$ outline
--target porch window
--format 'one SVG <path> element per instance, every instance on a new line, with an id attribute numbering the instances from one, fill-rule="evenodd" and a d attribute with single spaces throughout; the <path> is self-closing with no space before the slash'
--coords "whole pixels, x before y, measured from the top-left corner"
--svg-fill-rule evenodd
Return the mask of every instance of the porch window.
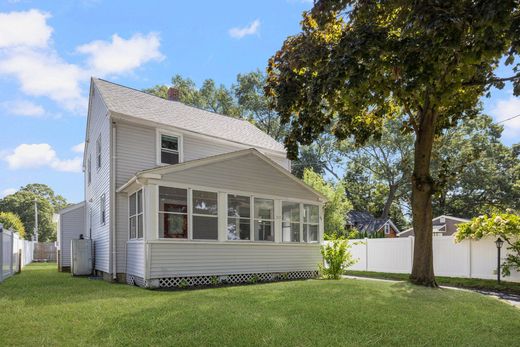
<path id="1" fill-rule="evenodd" d="M 228 194 L 228 202 L 227 213 L 228 217 L 227 226 L 227 240 L 251 240 L 251 213 L 250 208 L 251 198 L 248 196 L 244 196 Z"/>
<path id="2" fill-rule="evenodd" d="M 164 238 L 188 239 L 188 193 L 187 189 L 174 188 L 168 187 L 159 187 L 159 237 Z"/>
<path id="3" fill-rule="evenodd" d="M 192 195 L 193 239 L 218 240 L 218 195 L 216 192 L 212 192 L 193 190 Z"/>
<path id="4" fill-rule="evenodd" d="M 161 144 L 160 162 L 163 164 L 175 164 L 179 163 L 179 137 L 161 134 L 161 140 L 160 144 Z"/>
<path id="5" fill-rule="evenodd" d="M 285 242 L 300 242 L 300 224 L 301 226 L 300 217 L 300 203 L 294 202 L 282 201 L 282 240 Z"/>
<path id="6" fill-rule="evenodd" d="M 255 241 L 274 241 L 274 200 L 270 199 L 258 198 L 254 198 L 254 225 Z"/>
<path id="7" fill-rule="evenodd" d="M 143 238 L 143 208 L 142 189 L 133 194 L 129 196 L 129 239 L 139 239 Z"/>
<path id="8" fill-rule="evenodd" d="M 303 204 L 303 236 L 305 242 L 318 242 L 319 218 L 319 207 L 315 205 L 311 205 Z"/>

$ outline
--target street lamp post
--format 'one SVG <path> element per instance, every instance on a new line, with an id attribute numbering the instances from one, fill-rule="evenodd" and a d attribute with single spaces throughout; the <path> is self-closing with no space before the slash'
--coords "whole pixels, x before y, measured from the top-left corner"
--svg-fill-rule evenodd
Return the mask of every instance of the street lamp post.
<path id="1" fill-rule="evenodd" d="M 504 242 L 500 237 L 495 241 L 495 242 L 497 249 L 497 281 L 499 285 L 500 283 L 500 268 L 501 266 L 500 257 L 501 248 Z"/>

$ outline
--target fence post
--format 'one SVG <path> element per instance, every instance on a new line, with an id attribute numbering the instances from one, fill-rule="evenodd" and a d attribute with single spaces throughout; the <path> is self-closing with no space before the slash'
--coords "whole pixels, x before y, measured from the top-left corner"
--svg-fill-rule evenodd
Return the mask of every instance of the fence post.
<path id="1" fill-rule="evenodd" d="M 368 253 L 368 238 L 365 237 L 365 243 L 364 241 L 365 247 L 365 271 L 368 271 L 369 266 L 368 265 L 369 256 Z"/>
<path id="2" fill-rule="evenodd" d="M 411 259 L 410 260 L 410 275 L 412 272 L 413 267 L 414 251 L 414 236 L 409 236 L 410 242 L 411 247 L 410 248 Z M 432 248 L 433 246 L 433 241 L 432 243 Z"/>
<path id="3" fill-rule="evenodd" d="M 10 263 L 10 274 L 11 276 L 14 275 L 14 231 L 11 230 L 11 245 L 10 256 L 11 260 Z"/>
<path id="4" fill-rule="evenodd" d="M 0 223 L 0 283 L 3 282 L 3 233 L 3 224 Z"/>
<path id="5" fill-rule="evenodd" d="M 469 261 L 468 268 L 468 273 L 469 271 L 468 277 L 471 278 L 472 278 L 472 246 L 471 239 L 469 239 L 467 240 L 468 244 L 468 249 L 469 247 L 468 254 L 468 263 Z"/>

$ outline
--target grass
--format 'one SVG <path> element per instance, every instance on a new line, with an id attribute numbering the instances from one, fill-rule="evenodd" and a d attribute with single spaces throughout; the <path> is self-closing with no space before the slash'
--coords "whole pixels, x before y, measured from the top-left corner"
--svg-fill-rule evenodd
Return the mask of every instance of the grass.
<path id="1" fill-rule="evenodd" d="M 470 278 L 466 278 L 444 277 L 436 276 L 437 284 L 444 286 L 448 286 L 462 288 L 495 291 L 507 293 L 520 294 L 520 283 L 502 281 L 499 285 L 496 280 L 490 280 Z M 407 281 L 409 278 L 409 274 L 395 273 L 388 273 L 364 271 L 355 271 L 347 270 L 346 275 L 393 280 L 400 280 Z"/>
<path id="2" fill-rule="evenodd" d="M 273 283 L 208 289 L 177 291 L 154 291 L 82 278 L 72 278 L 69 274 L 57 272 L 52 264 L 31 264 L 22 273 L 0 284 L 0 346 L 20 345 L 31 346 L 125 346 L 136 345 L 252 346 L 381 345 L 517 345 L 520 340 L 520 310 L 491 298 L 479 294 L 449 290 L 423 288 L 400 282 L 396 283 L 353 280 L 326 281 L 316 280 Z"/>

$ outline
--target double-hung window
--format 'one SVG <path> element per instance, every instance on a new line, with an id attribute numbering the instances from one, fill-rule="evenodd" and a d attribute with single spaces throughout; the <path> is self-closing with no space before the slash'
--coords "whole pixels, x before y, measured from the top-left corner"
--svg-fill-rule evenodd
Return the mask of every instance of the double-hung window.
<path id="1" fill-rule="evenodd" d="M 143 238 L 143 203 L 142 190 L 140 190 L 135 193 L 131 194 L 129 198 L 129 239 L 139 239 Z"/>
<path id="2" fill-rule="evenodd" d="M 249 196 L 244 196 L 228 194 L 227 221 L 227 240 L 250 240 L 251 238 L 251 199 Z"/>
<path id="3" fill-rule="evenodd" d="M 159 234 L 160 238 L 165 238 L 188 239 L 188 190 L 186 189 L 166 187 L 161 186 L 159 189 Z"/>
<path id="4" fill-rule="evenodd" d="M 300 217 L 300 203 L 294 202 L 282 201 L 282 240 L 285 242 L 300 242 L 300 224 L 301 226 Z"/>
<path id="5" fill-rule="evenodd" d="M 87 163 L 87 177 L 88 185 L 90 185 L 91 181 L 92 173 L 91 175 L 92 169 L 91 156 L 89 153 L 89 157 Z"/>
<path id="6" fill-rule="evenodd" d="M 100 198 L 100 224 L 103 225 L 106 223 L 106 199 L 105 194 L 102 194 Z"/>
<path id="7" fill-rule="evenodd" d="M 315 205 L 303 204 L 303 236 L 305 242 L 318 242 L 319 218 L 319 207 Z"/>
<path id="8" fill-rule="evenodd" d="M 254 198 L 254 231 L 255 241 L 274 241 L 274 200 L 270 199 L 258 198 Z"/>
<path id="9" fill-rule="evenodd" d="M 218 193 L 205 191 L 193 190 L 192 193 L 192 199 L 193 239 L 214 240 L 218 240 Z"/>
<path id="10" fill-rule="evenodd" d="M 176 164 L 180 162 L 180 144 L 179 137 L 162 134 L 160 134 L 160 164 Z"/>
<path id="11" fill-rule="evenodd" d="M 102 162 L 102 154 L 101 156 L 102 151 L 101 136 L 100 134 L 96 142 L 96 168 L 99 169 L 101 168 Z"/>

